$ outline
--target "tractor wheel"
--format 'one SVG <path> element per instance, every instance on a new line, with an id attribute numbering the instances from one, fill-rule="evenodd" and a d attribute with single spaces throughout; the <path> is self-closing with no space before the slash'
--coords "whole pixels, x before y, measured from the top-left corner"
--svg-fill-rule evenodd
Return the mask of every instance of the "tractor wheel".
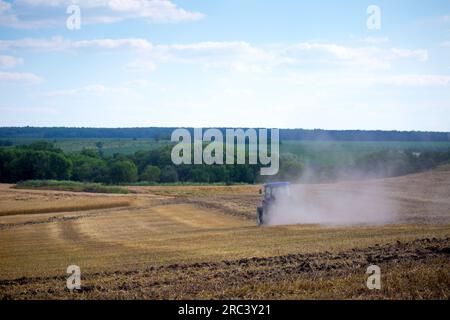
<path id="1" fill-rule="evenodd" d="M 258 225 L 262 225 L 264 224 L 263 220 L 263 216 L 264 210 L 263 212 L 263 207 L 257 207 L 257 223 Z"/>

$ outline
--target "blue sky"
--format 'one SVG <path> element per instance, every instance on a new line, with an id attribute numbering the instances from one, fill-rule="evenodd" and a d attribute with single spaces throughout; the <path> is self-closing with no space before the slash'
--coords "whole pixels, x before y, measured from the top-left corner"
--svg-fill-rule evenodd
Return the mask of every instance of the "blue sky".
<path id="1" fill-rule="evenodd" d="M 450 1 L 316 1 L 196 0 L 22 0 L 10 1 L 0 0 L 0 126 L 73 126 L 106 127 L 163 126 L 205 126 L 352 129 L 423 130 L 450 131 Z M 67 6 L 77 4 L 81 12 L 81 29 L 69 30 L 66 26 Z M 371 14 L 366 11 L 371 4 L 380 8 L 380 29 L 369 29 L 366 23 Z"/>

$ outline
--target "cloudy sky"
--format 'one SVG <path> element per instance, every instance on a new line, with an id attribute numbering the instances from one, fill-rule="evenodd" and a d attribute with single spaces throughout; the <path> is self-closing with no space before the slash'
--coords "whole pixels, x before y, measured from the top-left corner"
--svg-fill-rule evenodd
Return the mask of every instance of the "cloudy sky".
<path id="1" fill-rule="evenodd" d="M 107 127 L 168 126 L 291 127 L 337 129 L 384 129 L 450 131 L 450 0 L 346 1 L 313 1 L 207 0 L 0 0 L 0 126 L 84 126 Z M 67 8 L 72 4 L 79 5 L 81 16 L 81 29 L 69 29 Z M 367 22 L 377 21 L 373 11 L 366 9 L 375 4 L 380 10 L 380 29 L 368 28 Z"/>

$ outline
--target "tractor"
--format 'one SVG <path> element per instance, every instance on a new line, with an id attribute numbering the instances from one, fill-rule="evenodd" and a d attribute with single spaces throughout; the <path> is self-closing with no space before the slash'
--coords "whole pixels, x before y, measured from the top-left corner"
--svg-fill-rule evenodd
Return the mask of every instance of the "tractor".
<path id="1" fill-rule="evenodd" d="M 262 196 L 261 206 L 257 206 L 257 221 L 258 225 L 262 225 L 267 224 L 268 217 L 273 214 L 273 210 L 275 206 L 282 198 L 286 198 L 290 197 L 290 182 L 273 182 L 271 183 L 267 183 L 263 185 L 264 190 L 259 189 L 259 193 L 263 195 Z"/>

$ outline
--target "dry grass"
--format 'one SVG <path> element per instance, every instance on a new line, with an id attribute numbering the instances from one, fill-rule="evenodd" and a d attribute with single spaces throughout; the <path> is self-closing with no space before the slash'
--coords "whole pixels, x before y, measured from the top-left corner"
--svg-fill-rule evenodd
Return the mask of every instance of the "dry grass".
<path id="1" fill-rule="evenodd" d="M 129 206 L 131 206 L 130 198 L 94 196 L 87 194 L 80 194 L 80 196 L 69 192 L 59 192 L 45 191 L 37 192 L 22 190 L 11 189 L 11 185 L 0 185 L 0 216 L 22 215 L 46 213 L 71 212 Z"/>
<path id="2" fill-rule="evenodd" d="M 132 204 L 128 207 L 103 208 L 84 212 L 62 212 L 30 215 L 0 216 L 0 280 L 0 297 L 23 298 L 317 298 L 449 298 L 449 248 L 450 224 L 442 222 L 450 215 L 450 206 L 446 206 L 449 195 L 450 180 L 446 170 L 433 173 L 385 180 L 392 197 L 405 204 L 403 211 L 406 223 L 385 226 L 325 227 L 314 225 L 304 225 L 258 228 L 253 221 L 255 206 L 258 199 L 258 186 L 206 187 L 202 186 L 150 187 L 131 187 L 138 194 L 124 195 L 94 195 L 44 191 L 12 190 L 7 186 L 0 186 L 0 210 L 27 210 L 35 208 L 53 208 L 90 205 L 94 203 L 116 203 L 127 201 Z M 373 293 L 365 288 L 365 269 L 378 256 L 387 258 L 375 262 L 382 267 L 385 286 L 382 291 Z M 81 267 L 85 289 L 82 293 L 72 294 L 64 290 L 66 269 L 72 263 Z M 354 192 L 365 182 L 334 185 L 338 190 Z M 418 198 L 420 183 L 427 188 L 435 185 L 436 194 L 425 192 Z M 327 193 L 332 185 L 309 186 Z M 309 269 L 302 264 L 306 260 L 314 267 Z M 408 201 L 408 197 L 414 197 L 417 201 Z M 425 225 L 421 217 L 428 217 Z"/>
<path id="3" fill-rule="evenodd" d="M 0 273 L 0 278 L 10 278 L 60 274 L 64 267 L 73 263 L 90 272 L 131 268 L 138 268 L 169 263 L 213 261 L 251 257 L 263 257 L 287 254 L 291 252 L 315 252 L 328 251 L 333 252 L 353 248 L 360 248 L 379 243 L 386 243 L 399 240 L 408 241 L 418 237 L 447 236 L 450 231 L 449 226 L 406 226 L 338 228 L 324 228 L 317 226 L 291 226 L 271 228 L 258 228 L 247 222 L 209 211 L 198 209 L 189 205 L 173 205 L 141 210 L 131 213 L 125 209 L 118 209 L 114 212 L 65 221 L 25 225 L 7 229 L 0 231 L 0 258 L 2 266 Z"/>
<path id="4" fill-rule="evenodd" d="M 59 206 L 55 205 L 50 207 L 32 208 L 26 209 L 21 208 L 19 209 L 4 209 L 0 211 L 0 216 L 17 215 L 36 214 L 45 213 L 68 212 L 74 212 L 90 210 L 101 209 L 113 208 L 120 207 L 126 207 L 131 205 L 131 201 L 116 201 L 111 202 L 97 201 L 91 201 L 91 203 L 83 204 L 70 205 L 66 204 Z"/>
<path id="5" fill-rule="evenodd" d="M 208 197 L 216 195 L 232 194 L 237 195 L 253 194 L 257 194 L 261 186 L 255 185 L 242 185 L 220 186 L 212 185 L 214 186 L 185 186 L 181 185 L 179 186 L 137 186 L 129 187 L 129 189 L 139 193 L 145 192 L 159 195 L 170 196 L 186 196 L 190 197 L 195 196 L 208 196 Z"/>
<path id="6" fill-rule="evenodd" d="M 54 276 L 46 278 L 25 278 L 9 281 L 0 281 L 0 290 L 5 298 L 58 298 L 81 299 L 109 299 L 113 298 L 128 299 L 256 299 L 382 299 L 448 299 L 450 292 L 450 263 L 448 257 L 450 238 L 417 240 L 404 243 L 399 242 L 359 249 L 355 249 L 334 253 L 327 252 L 304 254 L 292 254 L 281 256 L 262 258 L 250 258 L 189 264 L 172 264 L 159 267 L 152 266 L 144 267 L 135 270 L 109 271 L 83 274 L 82 290 L 71 293 L 64 288 L 64 276 Z M 377 264 L 382 269 L 381 290 L 368 290 L 365 285 L 367 277 L 366 269 L 369 264 Z"/>

